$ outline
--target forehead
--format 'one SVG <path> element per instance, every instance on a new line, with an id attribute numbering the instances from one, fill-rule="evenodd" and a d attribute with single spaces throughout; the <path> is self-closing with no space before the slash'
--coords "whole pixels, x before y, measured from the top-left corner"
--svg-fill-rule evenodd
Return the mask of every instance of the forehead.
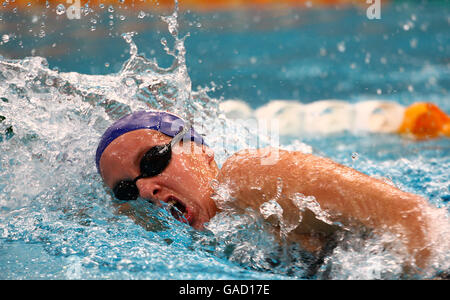
<path id="1" fill-rule="evenodd" d="M 149 129 L 141 129 L 126 133 L 117 138 L 107 146 L 102 155 L 100 161 L 100 172 L 105 182 L 108 186 L 112 186 L 117 181 L 127 178 L 131 179 L 139 175 L 139 159 L 147 150 L 154 146 L 169 143 L 173 139 L 157 131 Z"/>

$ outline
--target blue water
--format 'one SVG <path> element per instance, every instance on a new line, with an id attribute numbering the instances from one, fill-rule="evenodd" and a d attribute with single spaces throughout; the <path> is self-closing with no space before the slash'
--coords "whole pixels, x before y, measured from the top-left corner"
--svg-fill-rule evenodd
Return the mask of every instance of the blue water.
<path id="1" fill-rule="evenodd" d="M 312 258 L 293 245 L 278 246 L 267 225 L 252 215 L 219 215 L 212 220 L 207 232 L 198 232 L 173 220 L 168 213 L 139 201 L 133 204 L 131 212 L 139 221 L 135 224 L 128 216 L 118 214 L 92 163 L 97 139 L 109 121 L 104 110 L 121 111 L 122 106 L 101 101 L 126 98 L 128 105 L 139 98 L 122 86 L 116 90 L 108 77 L 100 77 L 98 84 L 87 79 L 85 83 L 76 76 L 65 85 L 42 83 L 48 78 L 61 78 L 56 75 L 38 75 L 54 70 L 94 75 L 117 74 L 130 56 L 128 44 L 120 37 L 123 32 L 138 31 L 133 38 L 140 53 L 157 60 L 159 66 L 170 67 L 173 58 L 166 54 L 160 41 L 164 36 L 172 47 L 173 42 L 165 24 L 153 13 L 142 20 L 136 17 L 138 13 L 116 9 L 113 14 L 96 7 L 94 11 L 73 22 L 49 9 L 42 11 L 1 12 L 1 34 L 8 33 L 11 38 L 0 46 L 0 54 L 6 58 L 22 59 L 33 54 L 47 59 L 48 67 L 20 60 L 23 71 L 2 67 L 0 77 L 6 83 L 0 84 L 0 115 L 7 117 L 0 124 L 2 158 L 0 169 L 0 278 L 5 279 L 135 279 L 307 279 Z M 241 99 L 256 108 L 274 99 L 293 99 L 304 103 L 331 98 L 345 100 L 354 103 L 370 99 L 389 99 L 405 105 L 418 101 L 432 101 L 450 113 L 448 89 L 450 85 L 450 37 L 448 33 L 450 9 L 448 2 L 383 4 L 381 20 L 368 20 L 362 8 L 337 8 L 278 11 L 258 11 L 207 13 L 184 12 L 180 18 L 181 35 L 190 33 L 185 42 L 187 66 L 193 89 L 207 87 L 209 97 L 220 100 Z M 389 179 L 401 189 L 424 196 L 434 205 L 447 209 L 450 196 L 450 141 L 446 139 L 418 142 L 395 135 L 377 134 L 352 134 L 345 132 L 327 136 L 283 139 L 283 146 L 290 146 L 299 141 L 312 146 L 315 152 L 371 175 Z M 384 251 L 376 239 L 364 239 L 356 233 L 352 240 L 335 250 L 313 278 L 356 279 L 401 278 L 401 260 Z M 443 249 L 436 271 L 447 271 L 449 249 Z M 42 124 L 49 132 L 40 132 L 36 124 Z M 204 110 L 215 113 L 208 101 Z M 108 87 L 112 93 L 101 94 L 103 87 Z M 109 25 L 109 15 L 114 15 L 114 24 Z M 46 36 L 38 36 L 42 28 Z M 215 140 L 211 133 L 206 140 Z M 28 82 L 21 87 L 20 80 Z"/>
<path id="2" fill-rule="evenodd" d="M 406 105 L 421 100 L 435 101 L 449 112 L 448 89 L 450 83 L 448 63 L 449 39 L 448 31 L 450 8 L 448 1 L 423 1 L 419 2 L 396 2 L 392 4 L 383 4 L 381 20 L 367 20 L 365 8 L 331 8 L 279 11 L 251 11 L 205 14 L 185 12 L 181 21 L 181 32 L 190 34 L 186 41 L 188 66 L 193 86 L 209 86 L 213 81 L 219 88 L 211 96 L 227 99 L 243 99 L 255 107 L 274 99 L 295 99 L 304 102 L 332 98 L 357 101 L 363 96 L 394 100 Z M 2 46 L 2 55 L 10 57 L 30 56 L 33 49 L 35 54 L 46 57 L 51 67 L 56 67 L 63 71 L 73 71 L 85 74 L 105 74 L 118 71 L 127 58 L 128 48 L 121 40 L 120 34 L 127 31 L 136 31 L 140 33 L 134 38 L 139 47 L 139 51 L 150 57 L 156 57 L 160 65 L 169 66 L 172 58 L 165 55 L 159 40 L 170 35 L 156 12 L 141 20 L 137 16 L 139 11 L 116 10 L 112 14 L 105 9 L 94 8 L 95 12 L 72 22 L 45 9 L 47 16 L 31 24 L 32 12 L 23 17 L 3 13 L 3 21 L 12 23 L 18 18 L 26 21 L 18 22 L 17 30 L 13 25 L 5 27 L 21 36 Z M 39 38 L 40 24 L 45 21 L 45 37 Z M 109 15 L 115 16 L 114 25 L 109 25 Z M 96 20 L 95 31 L 91 31 L 92 19 Z M 121 15 L 127 17 L 123 22 L 117 18 Z M 376 94 L 380 88 L 382 95 Z"/>

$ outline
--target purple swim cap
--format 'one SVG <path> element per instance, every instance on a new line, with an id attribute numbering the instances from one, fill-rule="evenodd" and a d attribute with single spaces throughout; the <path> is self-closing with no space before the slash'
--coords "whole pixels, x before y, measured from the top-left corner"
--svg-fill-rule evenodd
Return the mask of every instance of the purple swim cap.
<path id="1" fill-rule="evenodd" d="M 168 136 L 173 137 L 182 130 L 185 124 L 184 120 L 177 116 L 167 112 L 161 111 L 139 111 L 127 115 L 118 120 L 109 127 L 102 136 L 99 143 L 96 153 L 96 164 L 98 172 L 100 173 L 99 162 L 100 164 L 100 159 L 104 151 L 111 142 L 120 136 L 128 132 L 141 129 L 150 129 L 158 131 Z M 204 144 L 204 138 L 191 127 L 191 129 L 183 138 L 183 140 L 190 140 L 202 145 Z"/>

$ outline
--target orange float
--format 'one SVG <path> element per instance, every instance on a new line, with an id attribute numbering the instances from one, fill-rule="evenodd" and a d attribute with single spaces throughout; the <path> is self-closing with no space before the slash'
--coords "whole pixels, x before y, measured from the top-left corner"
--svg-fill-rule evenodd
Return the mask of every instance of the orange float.
<path id="1" fill-rule="evenodd" d="M 437 106 L 433 103 L 419 102 L 421 103 L 416 103 L 406 108 L 404 115 L 403 122 L 398 131 L 400 134 L 410 134 L 419 139 L 435 138 L 441 136 L 445 136 L 450 137 L 450 117 Z"/>

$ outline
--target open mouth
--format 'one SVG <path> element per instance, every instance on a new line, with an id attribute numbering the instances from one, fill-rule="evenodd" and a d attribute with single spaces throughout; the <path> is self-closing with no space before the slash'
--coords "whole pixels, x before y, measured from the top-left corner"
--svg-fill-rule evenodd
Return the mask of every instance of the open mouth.
<path id="1" fill-rule="evenodd" d="M 168 206 L 167 208 L 174 218 L 181 222 L 188 223 L 186 224 L 191 224 L 192 222 L 192 216 L 186 206 L 177 198 L 173 196 L 169 196 L 166 202 Z"/>

